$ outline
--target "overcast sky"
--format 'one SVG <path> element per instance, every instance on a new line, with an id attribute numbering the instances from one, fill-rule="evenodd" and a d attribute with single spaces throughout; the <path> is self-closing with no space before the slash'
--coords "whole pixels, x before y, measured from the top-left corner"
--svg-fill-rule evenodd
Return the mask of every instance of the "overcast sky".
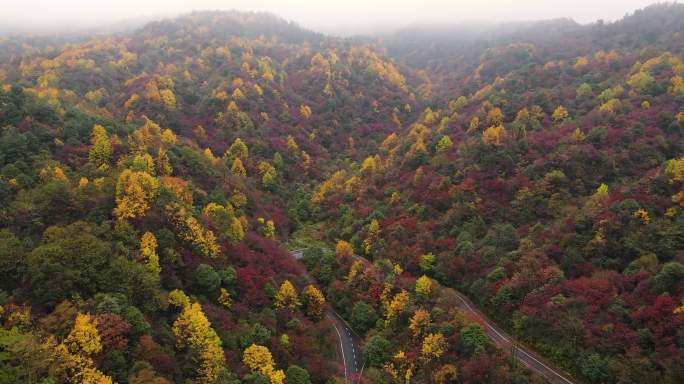
<path id="1" fill-rule="evenodd" d="M 50 27 L 59 26 L 85 26 L 89 27 L 131 18 L 171 15 L 196 10 L 236 9 L 240 10 L 269 11 L 307 27 L 323 31 L 328 31 L 344 27 L 365 29 L 391 26 L 400 27 L 407 24 L 430 22 L 455 22 L 465 20 L 528 20 L 569 17 L 579 22 L 590 22 L 598 19 L 613 20 L 620 18 L 626 13 L 653 3 L 658 0 L 435 0 L 215 0 L 0 0 L 0 22 L 6 26 L 30 28 L 36 26 Z"/>

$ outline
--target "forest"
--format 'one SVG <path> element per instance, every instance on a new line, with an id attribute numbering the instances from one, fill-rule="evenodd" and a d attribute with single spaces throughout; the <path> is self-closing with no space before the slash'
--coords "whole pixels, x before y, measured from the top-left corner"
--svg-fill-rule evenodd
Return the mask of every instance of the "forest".
<path id="1" fill-rule="evenodd" d="M 634 12 L 617 21 L 580 24 L 568 19 L 443 29 L 415 26 L 386 36 L 342 38 L 314 32 L 269 13 L 207 10 L 149 23 L 135 31 L 78 37 L 22 36 L 0 37 L 0 383 L 81 384 L 276 384 L 545 383 L 548 379 L 491 340 L 484 320 L 461 308 L 462 294 L 502 330 L 579 384 L 684 383 L 684 4 L 658 4 Z M 348 377 L 335 314 L 355 333 L 364 367 L 354 378 Z"/>

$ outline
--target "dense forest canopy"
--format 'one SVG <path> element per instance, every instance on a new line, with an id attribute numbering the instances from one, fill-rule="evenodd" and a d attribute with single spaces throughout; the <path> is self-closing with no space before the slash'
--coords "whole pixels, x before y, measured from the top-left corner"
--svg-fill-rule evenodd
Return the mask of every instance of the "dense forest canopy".
<path id="1" fill-rule="evenodd" d="M 336 310 L 361 339 L 364 383 L 542 383 L 545 379 L 512 358 L 488 338 L 481 320 L 458 308 L 460 291 L 508 333 L 581 383 L 684 383 L 684 5 L 662 4 L 639 10 L 616 22 L 581 25 L 567 19 L 505 24 L 415 26 L 388 36 L 341 38 L 318 34 L 268 13 L 198 12 L 150 23 L 133 32 L 75 37 L 0 37 L 0 383 L 269 383 L 274 384 L 345 383 L 345 370 L 330 309 Z M 304 249 L 301 263 L 287 249 Z"/>

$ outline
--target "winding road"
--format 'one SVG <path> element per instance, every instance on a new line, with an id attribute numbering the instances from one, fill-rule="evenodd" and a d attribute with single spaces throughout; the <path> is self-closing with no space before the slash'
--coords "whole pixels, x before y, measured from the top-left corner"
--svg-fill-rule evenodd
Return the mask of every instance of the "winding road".
<path id="1" fill-rule="evenodd" d="M 477 309 L 473 303 L 462 294 L 451 288 L 444 288 L 444 293 L 452 295 L 459 308 L 463 310 L 482 325 L 489 337 L 495 345 L 517 361 L 546 379 L 550 384 L 579 384 L 568 375 L 527 348 L 499 328 L 481 312 Z M 345 320 L 332 309 L 328 307 L 327 316 L 335 327 L 340 343 L 340 348 L 345 369 L 345 375 L 347 382 L 355 383 L 359 380 L 363 370 L 363 364 L 362 351 L 360 347 L 360 338 L 356 336 Z M 303 250 L 297 250 L 289 252 L 297 261 L 303 257 Z M 365 258 L 356 257 L 367 262 Z"/>
<path id="2" fill-rule="evenodd" d="M 362 349 L 360 347 L 360 338 L 354 333 L 352 329 L 343 318 L 332 309 L 329 306 L 326 311 L 326 315 L 333 325 L 337 333 L 340 345 L 340 352 L 344 367 L 345 378 L 348 383 L 358 383 L 364 366 L 363 361 Z M 289 252 L 295 259 L 300 260 L 303 256 L 303 250 L 295 250 Z"/>
<path id="3" fill-rule="evenodd" d="M 447 287 L 445 291 L 454 295 L 458 306 L 481 324 L 487 334 L 494 344 L 516 360 L 546 379 L 549 383 L 556 384 L 574 384 L 579 383 L 569 378 L 569 375 L 557 368 L 553 368 L 550 363 L 545 361 L 527 348 L 523 346 L 509 335 L 500 329 L 480 312 L 470 300 L 455 290 Z"/>
<path id="4" fill-rule="evenodd" d="M 346 380 L 351 383 L 355 383 L 359 381 L 363 366 L 363 360 L 362 351 L 360 347 L 359 339 L 350 328 L 344 319 L 331 309 L 328 309 L 327 316 L 333 324 L 340 340 L 340 348 L 344 365 Z"/>

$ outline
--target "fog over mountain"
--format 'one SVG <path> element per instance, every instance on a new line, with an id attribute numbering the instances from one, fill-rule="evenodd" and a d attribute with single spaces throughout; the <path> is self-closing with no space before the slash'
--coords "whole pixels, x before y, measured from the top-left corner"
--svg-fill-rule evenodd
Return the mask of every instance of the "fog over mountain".
<path id="1" fill-rule="evenodd" d="M 600 1 L 580 0 L 563 2 L 547 0 L 495 0 L 486 2 L 465 0 L 429 0 L 418 2 L 379 0 L 320 1 L 306 0 L 283 1 L 273 0 L 198 0 L 194 1 L 166 0 L 99 2 L 80 0 L 52 1 L 46 0 L 29 0 L 18 2 L 6 2 L 0 8 L 0 32 L 43 33 L 88 31 L 99 30 L 109 31 L 138 26 L 151 19 L 168 17 L 197 10 L 230 10 L 271 12 L 309 28 L 322 32 L 345 35 L 376 33 L 400 28 L 414 23 L 452 23 L 467 20 L 509 21 L 520 20 L 534 20 L 564 17 L 581 23 L 592 22 L 598 19 L 615 20 L 624 16 L 625 10 L 640 8 L 653 2 L 648 0 Z"/>

